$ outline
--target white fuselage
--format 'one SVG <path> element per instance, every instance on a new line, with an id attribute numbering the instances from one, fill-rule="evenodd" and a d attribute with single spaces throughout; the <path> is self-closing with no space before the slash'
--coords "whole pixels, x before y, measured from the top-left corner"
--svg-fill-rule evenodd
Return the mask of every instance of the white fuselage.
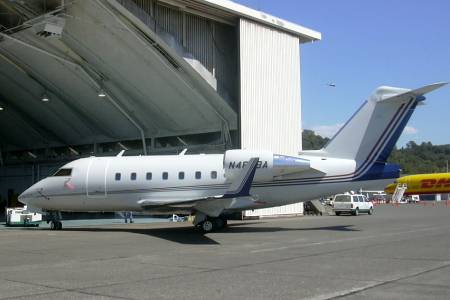
<path id="1" fill-rule="evenodd" d="M 49 177 L 32 186 L 20 196 L 20 200 L 31 206 L 47 210 L 70 211 L 143 211 L 140 201 L 155 202 L 177 202 L 224 194 L 233 180 L 233 172 L 225 165 L 224 154 L 204 155 L 141 156 L 127 157 L 93 157 L 76 160 L 64 166 L 63 169 L 71 169 L 70 175 L 65 174 Z M 256 172 L 250 193 L 257 201 L 235 208 L 239 210 L 277 206 L 310 200 L 326 195 L 375 186 L 383 187 L 390 180 L 352 181 L 351 179 L 332 182 L 326 179 L 353 173 L 356 167 L 355 161 L 349 160 L 312 157 L 306 157 L 311 163 L 311 169 L 297 172 L 280 168 L 276 170 L 271 161 L 266 164 L 263 157 Z"/>
<path id="2" fill-rule="evenodd" d="M 400 175 L 400 166 L 386 163 L 389 155 L 416 107 L 425 99 L 423 95 L 447 84 L 437 83 L 413 90 L 385 87 L 380 87 L 357 111 L 322 149 L 317 151 L 304 151 L 302 156 L 294 157 L 275 154 L 269 151 L 255 151 L 243 149 L 228 150 L 224 154 L 156 156 L 112 157 L 93 157 L 76 160 L 62 167 L 56 174 L 37 183 L 20 195 L 19 200 L 33 207 L 55 211 L 138 211 L 145 210 L 157 213 L 175 213 L 182 209 L 188 213 L 201 213 L 215 218 L 222 212 L 285 205 L 352 190 L 367 189 L 381 189 Z"/>

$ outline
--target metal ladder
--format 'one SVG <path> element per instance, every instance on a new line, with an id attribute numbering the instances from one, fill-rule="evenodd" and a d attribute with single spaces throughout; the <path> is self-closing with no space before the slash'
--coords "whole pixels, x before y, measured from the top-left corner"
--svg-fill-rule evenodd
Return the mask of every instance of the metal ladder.
<path id="1" fill-rule="evenodd" d="M 396 188 L 392 197 L 392 202 L 395 203 L 400 203 L 406 190 L 407 190 L 407 185 L 405 184 L 397 184 Z"/>

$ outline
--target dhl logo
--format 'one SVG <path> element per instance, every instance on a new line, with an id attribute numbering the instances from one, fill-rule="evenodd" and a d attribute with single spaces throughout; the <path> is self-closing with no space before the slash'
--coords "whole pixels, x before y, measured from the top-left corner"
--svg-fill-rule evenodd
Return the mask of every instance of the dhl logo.
<path id="1" fill-rule="evenodd" d="M 446 179 L 447 178 L 442 178 L 438 180 L 436 179 L 425 179 L 421 180 L 421 188 L 433 188 L 450 187 L 450 178 Z"/>

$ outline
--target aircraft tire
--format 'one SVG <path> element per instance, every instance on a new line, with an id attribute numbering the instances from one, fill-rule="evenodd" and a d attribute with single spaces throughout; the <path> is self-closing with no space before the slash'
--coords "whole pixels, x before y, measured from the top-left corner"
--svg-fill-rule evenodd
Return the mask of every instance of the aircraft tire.
<path id="1" fill-rule="evenodd" d="M 213 220 L 208 219 L 204 221 L 200 224 L 202 231 L 205 233 L 209 233 L 213 231 L 215 226 Z"/>

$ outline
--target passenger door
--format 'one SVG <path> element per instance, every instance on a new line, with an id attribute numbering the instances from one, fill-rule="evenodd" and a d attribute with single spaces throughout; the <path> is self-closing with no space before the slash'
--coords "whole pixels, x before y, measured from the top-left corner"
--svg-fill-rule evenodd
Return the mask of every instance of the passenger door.
<path id="1" fill-rule="evenodd" d="M 106 187 L 106 182 L 107 170 L 109 165 L 110 159 L 108 158 L 92 158 L 88 166 L 86 177 L 86 189 L 88 198 L 104 198 L 107 196 Z"/>

